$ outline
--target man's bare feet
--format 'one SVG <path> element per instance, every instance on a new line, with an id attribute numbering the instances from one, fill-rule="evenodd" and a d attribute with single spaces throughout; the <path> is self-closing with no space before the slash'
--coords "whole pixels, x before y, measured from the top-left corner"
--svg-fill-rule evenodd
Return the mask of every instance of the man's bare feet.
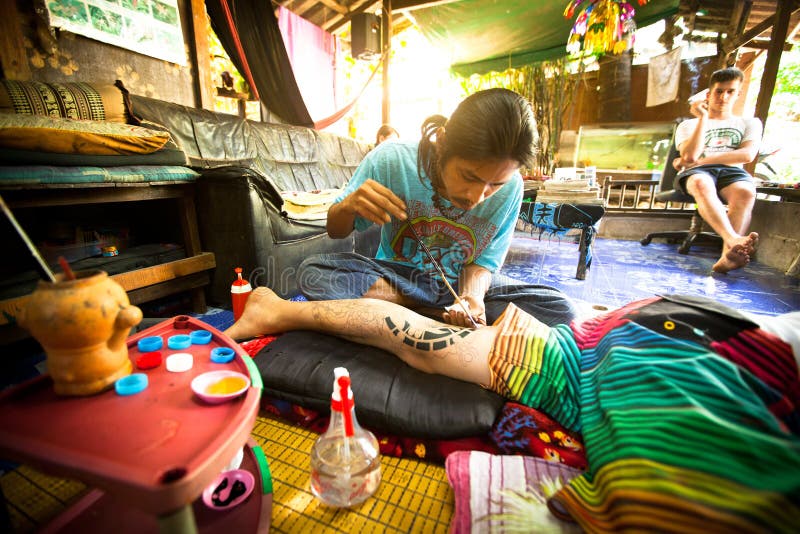
<path id="1" fill-rule="evenodd" d="M 743 245 L 739 244 L 729 248 L 724 246 L 722 256 L 712 267 L 712 271 L 719 273 L 725 273 L 745 266 L 750 260 L 749 255 L 746 253 Z"/>
<path id="2" fill-rule="evenodd" d="M 712 268 L 713 272 L 724 273 L 743 267 L 749 263 L 752 255 L 755 251 L 757 247 L 759 237 L 757 233 L 753 232 L 746 236 L 743 236 L 735 240 L 729 247 L 727 243 L 723 246 L 722 255 Z"/>
<path id="3" fill-rule="evenodd" d="M 260 335 L 280 333 L 286 330 L 281 319 L 283 308 L 289 303 L 281 298 L 270 289 L 265 287 L 257 287 L 250 295 L 242 315 L 237 322 L 223 332 L 234 340 L 244 340 L 253 338 Z"/>
<path id="4" fill-rule="evenodd" d="M 755 232 L 752 232 L 746 237 L 748 241 L 747 245 L 748 251 L 747 251 L 750 256 L 754 254 L 758 247 L 759 241 L 759 234 Z"/>

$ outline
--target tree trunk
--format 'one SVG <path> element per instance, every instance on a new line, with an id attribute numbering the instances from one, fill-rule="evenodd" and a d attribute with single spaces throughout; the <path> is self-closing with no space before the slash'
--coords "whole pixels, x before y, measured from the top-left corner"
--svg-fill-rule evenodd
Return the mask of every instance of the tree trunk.
<path id="1" fill-rule="evenodd" d="M 630 50 L 620 55 L 605 55 L 599 61 L 599 69 L 598 122 L 627 122 L 631 120 L 631 74 L 632 56 Z"/>

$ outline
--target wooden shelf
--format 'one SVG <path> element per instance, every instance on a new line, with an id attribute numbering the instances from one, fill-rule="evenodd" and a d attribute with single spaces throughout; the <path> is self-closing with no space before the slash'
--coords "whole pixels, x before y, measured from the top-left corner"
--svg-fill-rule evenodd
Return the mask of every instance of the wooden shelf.
<path id="1" fill-rule="evenodd" d="M 127 291 L 132 304 L 143 303 L 176 293 L 187 292 L 191 294 L 193 312 L 204 312 L 206 308 L 204 288 L 210 281 L 209 271 L 216 267 L 214 253 L 201 251 L 194 200 L 194 184 L 182 182 L 119 184 L 80 184 L 13 187 L 3 186 L 0 190 L 6 203 L 12 210 L 22 208 L 38 208 L 52 206 L 78 206 L 90 204 L 125 202 L 144 202 L 152 200 L 172 199 L 177 203 L 178 215 L 186 258 L 139 269 L 118 273 L 111 277 Z M 0 300 L 0 325 L 12 324 L 30 295 Z M 150 211 L 148 217 L 157 216 Z"/>

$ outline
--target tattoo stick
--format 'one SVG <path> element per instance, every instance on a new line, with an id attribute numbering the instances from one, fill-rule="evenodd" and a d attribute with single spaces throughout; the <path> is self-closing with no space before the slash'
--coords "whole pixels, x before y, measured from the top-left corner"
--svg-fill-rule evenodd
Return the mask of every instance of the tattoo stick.
<path id="1" fill-rule="evenodd" d="M 55 275 L 41 256 L 38 250 L 26 233 L 19 224 L 15 217 L 3 200 L 2 196 L 0 196 L 0 208 L 4 213 L 27 247 L 36 262 L 37 267 L 41 274 L 50 282 L 56 282 Z"/>
<path id="2" fill-rule="evenodd" d="M 459 304 L 475 328 L 480 328 L 476 322 L 472 317 L 465 303 L 456 293 L 449 282 L 442 268 L 438 262 L 433 256 L 431 252 L 422 240 L 410 221 L 408 221 L 408 225 L 417 242 L 418 242 L 429 259 L 433 264 L 439 273 L 447 288 L 455 299 L 455 302 Z"/>

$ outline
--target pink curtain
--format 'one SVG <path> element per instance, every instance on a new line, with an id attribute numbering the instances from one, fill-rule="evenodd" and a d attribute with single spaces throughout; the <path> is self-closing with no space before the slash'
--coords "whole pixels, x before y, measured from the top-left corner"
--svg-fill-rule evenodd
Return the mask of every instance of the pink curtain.
<path id="1" fill-rule="evenodd" d="M 337 109 L 335 79 L 336 37 L 283 7 L 278 7 L 278 23 L 299 89 L 310 115 L 315 121 L 333 114 Z"/>

